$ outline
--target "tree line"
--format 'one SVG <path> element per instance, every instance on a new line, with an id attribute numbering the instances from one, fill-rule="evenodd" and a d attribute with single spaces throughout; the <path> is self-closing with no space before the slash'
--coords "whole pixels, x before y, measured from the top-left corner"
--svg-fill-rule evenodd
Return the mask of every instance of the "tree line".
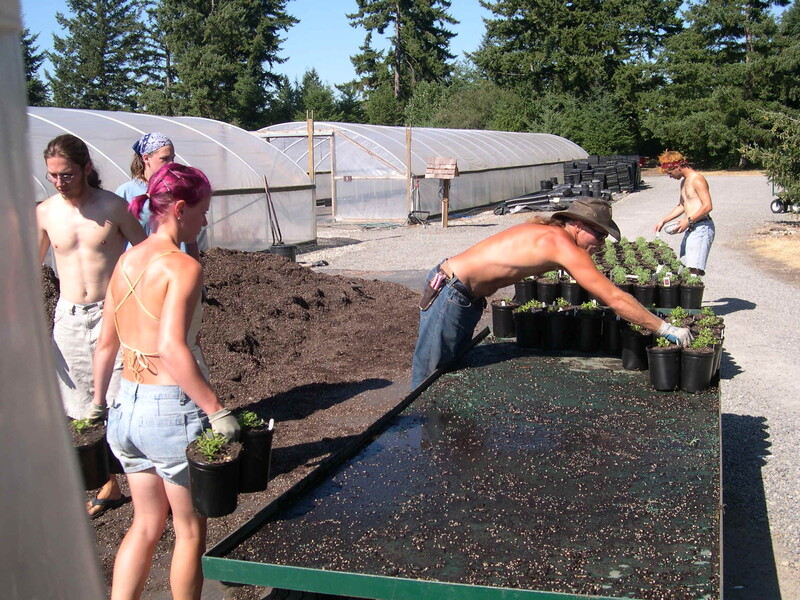
<path id="1" fill-rule="evenodd" d="M 351 59 L 357 75 L 353 81 L 328 86 L 314 68 L 294 83 L 274 71 L 282 62 L 281 45 L 298 21 L 287 10 L 288 0 L 66 0 L 70 13 L 56 15 L 65 34 L 53 37 L 53 51 L 45 53 L 53 68 L 40 76 L 45 55 L 36 45 L 38 35 L 25 30 L 22 37 L 30 104 L 209 117 L 252 129 L 304 117 L 312 109 L 316 119 L 378 124 L 548 132 L 571 139 L 593 154 L 638 154 L 653 156 L 664 148 L 679 149 L 702 167 L 731 167 L 774 160 L 765 153 L 786 130 L 795 130 L 800 104 L 800 8 L 787 0 L 508 0 L 479 0 L 490 13 L 479 48 L 459 60 L 450 51 L 453 19 L 449 0 L 353 0 L 350 24 L 366 32 L 363 44 Z M 376 49 L 375 39 L 387 40 L 386 50 Z"/>

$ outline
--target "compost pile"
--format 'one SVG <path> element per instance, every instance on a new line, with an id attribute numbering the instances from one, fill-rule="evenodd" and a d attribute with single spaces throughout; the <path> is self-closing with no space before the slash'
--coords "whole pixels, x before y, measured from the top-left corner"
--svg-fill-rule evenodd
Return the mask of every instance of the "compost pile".
<path id="1" fill-rule="evenodd" d="M 401 400 L 406 391 L 418 322 L 417 293 L 399 284 L 319 273 L 275 255 L 234 251 L 216 248 L 201 255 L 207 291 L 200 340 L 209 369 L 212 386 L 228 408 L 247 408 L 276 421 L 270 486 L 266 492 L 239 495 L 240 510 L 227 517 L 209 520 L 210 546 L 249 519 L 255 511 L 313 470 L 320 461 L 343 447 Z M 115 553 L 132 520 L 131 503 L 93 520 L 98 551 L 109 584 Z M 168 570 L 174 536 L 170 525 L 157 550 L 145 594 L 168 590 Z M 50 329 L 59 283 L 48 266 L 43 268 L 42 279 Z M 364 400 L 363 393 L 384 391 L 393 383 L 400 386 Z M 236 597 L 250 597 L 246 587 L 236 593 Z M 127 485 L 121 480 L 125 494 Z"/>

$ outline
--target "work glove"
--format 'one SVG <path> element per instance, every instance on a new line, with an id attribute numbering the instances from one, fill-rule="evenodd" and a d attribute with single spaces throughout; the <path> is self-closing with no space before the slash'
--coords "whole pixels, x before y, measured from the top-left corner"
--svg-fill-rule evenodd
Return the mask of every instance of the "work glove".
<path id="1" fill-rule="evenodd" d="M 92 403 L 91 402 L 89 411 L 85 417 L 93 422 L 101 422 L 105 419 L 106 411 L 106 406 Z"/>
<path id="2" fill-rule="evenodd" d="M 688 328 L 683 328 L 668 324 L 666 321 L 663 321 L 656 332 L 658 336 L 664 337 L 670 341 L 685 347 L 689 346 L 693 338 L 692 334 Z"/>
<path id="3" fill-rule="evenodd" d="M 221 434 L 230 442 L 238 440 L 240 435 L 240 426 L 237 419 L 230 410 L 224 408 L 215 412 L 208 416 L 211 427 L 213 433 L 217 434 Z"/>

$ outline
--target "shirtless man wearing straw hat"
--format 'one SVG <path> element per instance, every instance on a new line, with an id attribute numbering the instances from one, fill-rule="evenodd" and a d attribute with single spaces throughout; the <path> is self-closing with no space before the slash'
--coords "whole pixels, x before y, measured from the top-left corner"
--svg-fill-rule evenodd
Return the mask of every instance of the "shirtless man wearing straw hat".
<path id="1" fill-rule="evenodd" d="M 623 319 L 646 328 L 686 346 L 691 340 L 690 330 L 670 325 L 650 312 L 631 295 L 619 289 L 597 269 L 590 256 L 600 248 L 607 235 L 620 240 L 619 228 L 612 219 L 611 206 L 606 202 L 597 198 L 579 197 L 565 210 L 554 213 L 550 218 L 534 217 L 527 222 L 498 233 L 443 261 L 430 272 L 421 298 L 419 333 L 413 360 L 412 390 L 420 384 L 438 368 L 449 365 L 462 349 L 468 345 L 486 304 L 486 297 L 527 277 L 558 269 L 564 269 L 585 289 L 612 309 Z"/>

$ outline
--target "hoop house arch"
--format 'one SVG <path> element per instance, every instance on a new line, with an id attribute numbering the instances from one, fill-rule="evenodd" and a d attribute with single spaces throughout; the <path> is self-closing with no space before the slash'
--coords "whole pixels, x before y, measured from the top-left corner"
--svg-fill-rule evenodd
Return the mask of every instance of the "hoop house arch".
<path id="1" fill-rule="evenodd" d="M 201 168 L 211 181 L 214 197 L 209 212 L 204 247 L 218 246 L 247 251 L 265 250 L 273 243 L 267 196 L 271 197 L 283 242 L 294 244 L 316 240 L 315 208 L 312 183 L 304 170 L 276 149 L 245 130 L 219 121 L 197 117 L 170 117 L 122 112 L 56 108 L 28 107 L 29 147 L 36 198 L 39 202 L 53 193 L 53 187 L 46 179 L 46 169 L 42 153 L 51 139 L 65 133 L 75 134 L 87 143 L 105 189 L 113 190 L 130 179 L 130 165 L 133 155 L 132 144 L 147 132 L 160 131 L 175 143 L 177 162 Z"/>
<path id="2" fill-rule="evenodd" d="M 432 214 L 441 214 L 441 180 L 425 177 L 428 161 L 438 157 L 456 158 L 459 176 L 451 181 L 449 192 L 449 208 L 454 211 L 483 206 L 541 190 L 541 180 L 563 177 L 563 162 L 586 158 L 589 154 L 572 141 L 552 134 L 428 128 L 410 128 L 327 122 L 316 122 L 314 126 L 314 160 L 318 198 L 331 198 L 334 220 L 405 220 L 411 211 L 425 211 Z M 295 122 L 270 126 L 255 132 L 304 168 L 308 168 L 307 122 Z"/>

